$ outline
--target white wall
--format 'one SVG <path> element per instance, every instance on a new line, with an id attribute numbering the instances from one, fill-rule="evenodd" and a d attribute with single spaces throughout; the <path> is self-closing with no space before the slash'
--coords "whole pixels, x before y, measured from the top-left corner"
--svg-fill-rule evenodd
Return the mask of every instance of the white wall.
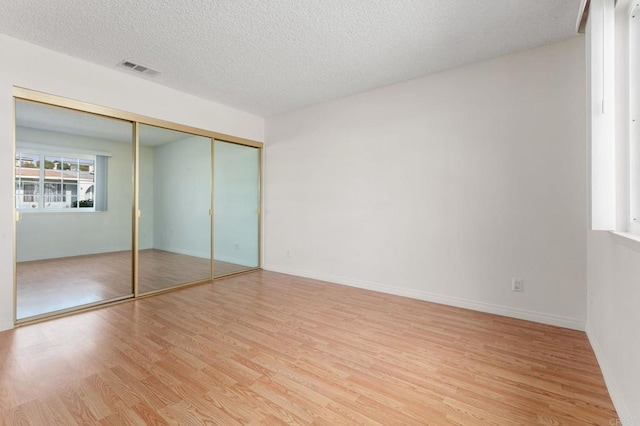
<path id="1" fill-rule="evenodd" d="M 256 268 L 259 264 L 258 254 L 259 230 L 258 211 L 260 198 L 259 189 L 260 158 L 259 149 L 215 140 L 214 158 L 214 259 Z"/>
<path id="2" fill-rule="evenodd" d="M 0 330 L 12 327 L 13 319 L 13 267 L 14 257 L 13 240 L 14 218 L 12 210 L 14 185 L 12 180 L 13 158 L 13 86 L 18 86 L 166 120 L 255 140 L 263 140 L 264 122 L 262 118 L 242 112 L 161 86 L 147 80 L 133 76 L 119 70 L 102 67 L 2 35 L 0 35 L 0 156 L 5 166 L 0 168 L 0 257 Z"/>
<path id="3" fill-rule="evenodd" d="M 636 424 L 640 419 L 640 257 L 640 243 L 602 231 L 588 231 L 588 269 L 589 301 L 587 331 L 607 383 L 608 388 L 619 415 L 624 424 Z"/>
<path id="4" fill-rule="evenodd" d="M 622 424 L 631 425 L 640 423 L 640 312 L 640 241 L 634 241 L 632 236 L 619 236 L 605 231 L 588 231 L 587 241 L 588 255 L 588 309 L 587 332 Z M 615 43 L 616 115 L 615 140 L 616 165 L 615 194 L 616 230 L 626 231 L 630 223 L 629 216 L 629 126 L 627 110 L 629 109 L 628 62 L 627 8 L 630 2 L 618 1 L 616 7 L 615 25 L 616 37 Z M 591 3 L 591 7 L 602 7 L 602 0 Z M 592 37 L 602 39 L 601 35 L 594 31 Z M 596 77 L 591 84 L 597 85 L 601 84 Z M 590 21 L 592 16 L 597 20 L 600 16 L 590 14 Z M 614 137 L 608 137 L 608 143 L 612 143 Z"/>
<path id="5" fill-rule="evenodd" d="M 580 329 L 584 328 L 586 317 L 586 179 L 584 38 L 574 39 L 268 118 L 266 122 L 265 269 L 279 271 Z M 511 291 L 511 277 L 525 278 L 525 292 L 517 294 Z"/>
<path id="6" fill-rule="evenodd" d="M 153 147 L 145 146 L 139 146 L 139 158 L 138 162 L 139 182 L 139 193 L 138 197 L 141 216 L 138 222 L 138 246 L 140 250 L 154 248 L 154 178 L 155 173 Z"/>

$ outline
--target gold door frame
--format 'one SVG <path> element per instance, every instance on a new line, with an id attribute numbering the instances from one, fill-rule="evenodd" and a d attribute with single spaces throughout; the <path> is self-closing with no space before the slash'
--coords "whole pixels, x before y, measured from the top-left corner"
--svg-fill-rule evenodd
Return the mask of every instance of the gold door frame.
<path id="1" fill-rule="evenodd" d="M 260 268 L 262 263 L 262 219 L 261 215 L 262 195 L 262 151 L 264 143 L 240 137 L 198 128 L 138 114 L 61 97 L 20 87 L 13 87 L 13 154 L 15 158 L 16 144 L 16 101 L 21 100 L 74 110 L 131 122 L 133 126 L 132 142 L 133 146 L 133 159 L 132 163 L 134 180 L 133 185 L 132 216 L 132 275 L 131 279 L 133 297 L 127 296 L 102 302 L 96 302 L 78 307 L 55 311 L 50 314 L 43 314 L 17 321 L 17 228 L 16 223 L 19 218 L 19 213 L 16 208 L 16 198 L 14 193 L 12 205 L 14 213 L 13 236 L 13 314 L 14 327 L 92 309 L 98 306 L 105 306 L 145 297 L 207 282 L 211 282 L 214 278 L 214 169 L 215 140 L 223 141 L 259 149 L 258 234 L 258 266 L 239 273 L 249 272 Z M 140 294 L 138 286 L 138 224 L 140 216 L 139 203 L 139 124 L 144 124 L 209 138 L 211 142 L 211 206 L 210 210 L 211 234 L 211 277 L 208 279 L 185 283 L 171 287 Z M 15 167 L 13 167 L 13 179 L 15 183 Z"/>

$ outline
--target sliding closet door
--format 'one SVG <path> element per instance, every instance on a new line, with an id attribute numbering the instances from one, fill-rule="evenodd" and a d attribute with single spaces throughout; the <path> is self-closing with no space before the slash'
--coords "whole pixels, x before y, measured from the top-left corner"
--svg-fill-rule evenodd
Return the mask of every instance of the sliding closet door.
<path id="1" fill-rule="evenodd" d="M 252 269 L 259 267 L 259 219 L 260 197 L 260 152 L 258 148 L 216 140 L 214 145 L 214 273 L 216 277 L 227 275 Z"/>
<path id="2" fill-rule="evenodd" d="M 16 100 L 15 133 L 16 137 L 15 162 L 16 252 L 16 316 L 19 321 L 133 296 L 132 281 L 133 126 L 131 122 L 23 100 Z"/>
<path id="3" fill-rule="evenodd" d="M 138 223 L 138 294 L 149 293 L 184 284 L 212 279 L 211 246 L 211 138 L 204 137 L 144 124 L 139 124 L 138 174 L 138 205 L 140 212 Z"/>

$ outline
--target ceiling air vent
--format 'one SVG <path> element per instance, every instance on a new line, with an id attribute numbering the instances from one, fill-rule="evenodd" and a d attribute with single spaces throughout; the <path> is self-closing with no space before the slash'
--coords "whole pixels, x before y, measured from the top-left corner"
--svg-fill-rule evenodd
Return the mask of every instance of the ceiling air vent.
<path id="1" fill-rule="evenodd" d="M 148 67 L 128 61 L 124 60 L 118 64 L 118 66 L 127 69 L 140 73 L 150 76 L 154 76 L 160 73 L 157 71 Z"/>

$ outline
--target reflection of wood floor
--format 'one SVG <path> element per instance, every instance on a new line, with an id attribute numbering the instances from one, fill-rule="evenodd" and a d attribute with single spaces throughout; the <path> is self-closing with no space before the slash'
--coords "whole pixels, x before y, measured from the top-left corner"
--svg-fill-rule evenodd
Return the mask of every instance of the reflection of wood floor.
<path id="1" fill-rule="evenodd" d="M 106 300 L 132 295 L 131 280 L 131 251 L 123 251 L 109 253 L 17 263 L 18 289 L 17 318 L 20 319 Z M 141 294 L 183 283 L 207 279 L 211 275 L 209 259 L 205 259 L 153 249 L 139 251 L 139 290 Z M 227 275 L 249 269 L 245 266 L 214 260 L 215 276 Z"/>
<path id="2" fill-rule="evenodd" d="M 170 252 L 152 249 L 139 251 L 139 276 L 138 280 L 140 293 L 144 293 L 173 286 L 178 284 L 197 281 L 205 280 L 211 277 L 211 264 L 210 259 L 199 258 Z"/>
<path id="3" fill-rule="evenodd" d="M 584 332 L 513 319 L 291 276 L 261 271 L 118 305 L 0 333 L 0 424 L 189 425 L 213 424 L 421 425 L 533 425 L 619 424 L 594 353 Z"/>

